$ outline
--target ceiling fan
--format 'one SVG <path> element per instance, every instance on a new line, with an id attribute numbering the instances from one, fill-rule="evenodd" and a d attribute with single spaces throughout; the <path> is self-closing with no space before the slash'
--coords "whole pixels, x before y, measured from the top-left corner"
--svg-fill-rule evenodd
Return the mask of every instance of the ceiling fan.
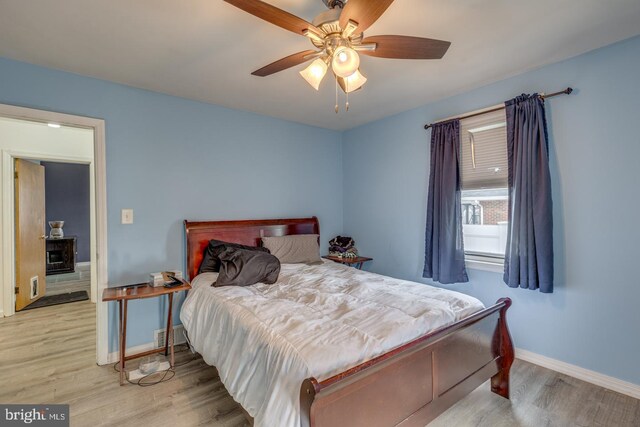
<path id="1" fill-rule="evenodd" d="M 359 69 L 360 61 L 359 54 L 382 58 L 405 59 L 439 59 L 443 57 L 451 43 L 446 41 L 409 36 L 391 35 L 364 37 L 364 31 L 376 21 L 394 1 L 392 0 L 322 0 L 329 9 L 315 17 L 311 23 L 269 4 L 259 0 L 224 0 L 227 2 L 251 14 L 289 31 L 308 37 L 315 48 L 290 55 L 254 71 L 253 75 L 264 77 L 306 62 L 313 59 L 310 65 L 299 73 L 316 91 L 330 66 L 340 88 L 347 94 L 361 88 L 367 80 Z M 336 113 L 338 108 L 336 101 Z"/>

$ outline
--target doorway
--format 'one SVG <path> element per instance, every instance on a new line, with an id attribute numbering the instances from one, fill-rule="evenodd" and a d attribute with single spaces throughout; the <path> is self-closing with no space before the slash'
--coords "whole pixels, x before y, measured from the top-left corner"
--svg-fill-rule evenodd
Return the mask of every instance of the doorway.
<path id="1" fill-rule="evenodd" d="M 16 284 L 15 311 L 35 309 L 55 305 L 88 300 L 92 294 L 90 252 L 92 242 L 90 237 L 91 208 L 90 173 L 91 163 L 52 162 L 43 160 L 14 159 L 15 181 L 14 187 L 15 203 L 15 230 Z M 0 135 L 6 130 L 1 127 L 7 123 L 0 122 Z M 93 136 L 82 133 L 78 137 Z M 92 144 L 92 140 L 88 138 L 85 143 Z"/>
<path id="2" fill-rule="evenodd" d="M 5 132 L 0 139 L 0 202 L 2 206 L 0 221 L 0 275 L 2 281 L 2 292 L 0 292 L 0 316 L 13 316 L 16 312 L 16 299 L 15 295 L 17 256 L 16 246 L 18 237 L 15 230 L 16 214 L 16 203 L 14 182 L 15 176 L 16 160 L 24 160 L 37 163 L 48 162 L 82 165 L 88 165 L 89 169 L 90 200 L 89 263 L 90 298 L 96 309 L 96 359 L 98 364 L 106 364 L 108 360 L 108 319 L 107 304 L 100 301 L 99 296 L 107 284 L 106 201 L 106 176 L 103 120 L 0 104 L 0 121 L 12 129 L 21 127 L 20 132 Z M 83 144 L 76 143 L 70 135 L 84 135 Z M 47 134 L 46 140 L 39 138 L 25 138 L 25 133 L 32 135 Z M 48 233 L 42 232 L 39 237 L 45 240 Z M 51 130 L 61 131 L 51 134 Z"/>

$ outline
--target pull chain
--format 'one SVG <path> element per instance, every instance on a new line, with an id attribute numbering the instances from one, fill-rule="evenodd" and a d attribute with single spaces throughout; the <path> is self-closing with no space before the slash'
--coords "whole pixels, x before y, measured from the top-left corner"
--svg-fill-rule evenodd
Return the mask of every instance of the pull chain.
<path id="1" fill-rule="evenodd" d="M 335 85 L 335 112 L 337 115 L 339 111 L 338 98 L 338 81 L 336 76 Z"/>
<path id="2" fill-rule="evenodd" d="M 346 94 L 346 102 L 345 106 L 347 113 L 349 110 L 349 98 L 348 83 L 349 82 L 345 81 L 346 89 L 347 89 Z"/>

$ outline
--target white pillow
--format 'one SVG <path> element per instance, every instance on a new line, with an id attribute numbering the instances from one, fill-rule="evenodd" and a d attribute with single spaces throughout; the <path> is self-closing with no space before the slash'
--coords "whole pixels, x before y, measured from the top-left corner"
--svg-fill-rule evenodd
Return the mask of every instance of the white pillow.
<path id="1" fill-rule="evenodd" d="M 319 251 L 319 234 L 306 234 L 304 235 L 292 235 L 273 237 L 262 237 L 262 246 L 266 248 L 284 264 L 299 263 L 305 263 L 310 264 L 322 262 Z"/>
<path id="2" fill-rule="evenodd" d="M 219 272 L 206 272 L 197 275 L 191 282 L 192 289 L 202 286 L 210 286 L 216 282 Z"/>

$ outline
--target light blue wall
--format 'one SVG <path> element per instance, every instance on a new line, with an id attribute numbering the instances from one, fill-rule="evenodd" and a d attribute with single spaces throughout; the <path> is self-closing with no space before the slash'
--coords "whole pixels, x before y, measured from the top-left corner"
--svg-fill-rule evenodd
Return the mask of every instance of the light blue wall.
<path id="1" fill-rule="evenodd" d="M 637 357 L 640 352 L 640 309 L 640 283 L 633 268 L 640 235 L 638 226 L 640 170 L 640 132 L 635 128 L 640 114 L 640 38 L 636 38 L 346 132 L 343 134 L 154 93 L 0 58 L 0 102 L 103 118 L 107 124 L 107 153 L 109 272 L 111 285 L 145 280 L 147 272 L 185 266 L 181 219 L 216 219 L 319 215 L 324 242 L 339 233 L 353 235 L 362 254 L 375 257 L 370 269 L 393 276 L 429 283 L 421 278 L 428 171 L 428 133 L 421 128 L 424 123 L 498 103 L 523 92 L 559 90 L 571 84 L 576 93 L 547 101 L 554 196 L 556 268 L 556 292 L 549 295 L 505 287 L 499 274 L 470 270 L 470 283 L 450 287 L 476 296 L 488 305 L 503 295 L 514 299 L 509 319 L 516 346 L 638 384 L 640 380 Z M 162 326 L 163 305 L 152 300 L 132 303 L 129 346 L 151 341 L 151 331 Z M 119 223 L 121 207 L 135 209 L 135 225 L 125 226 Z M 116 316 L 112 306 L 110 319 L 111 351 L 115 350 Z"/>
<path id="2" fill-rule="evenodd" d="M 556 286 L 553 294 L 511 289 L 502 283 L 501 274 L 469 270 L 470 283 L 445 287 L 474 295 L 489 305 L 504 295 L 513 299 L 509 322 L 516 346 L 640 385 L 640 351 L 640 281 L 637 270 L 640 241 L 640 130 L 640 36 L 590 53 L 348 131 L 343 134 L 344 179 L 351 184 L 344 188 L 344 233 L 353 236 L 361 253 L 375 258 L 369 269 L 388 275 L 430 283 L 421 277 L 423 263 L 426 195 L 429 170 L 429 133 L 421 128 L 425 123 L 499 103 L 523 92 L 556 91 L 571 86 L 576 89 L 573 95 L 556 97 L 547 101 L 554 203 Z"/>
<path id="3" fill-rule="evenodd" d="M 0 103 L 10 104 L 106 119 L 106 128 L 109 283 L 113 285 L 146 281 L 150 272 L 170 268 L 184 268 L 183 219 L 230 219 L 319 216 L 323 244 L 342 231 L 341 148 L 341 133 L 146 91 L 0 58 Z M 132 346 L 153 341 L 152 331 L 161 327 L 165 312 L 164 304 L 153 299 L 131 302 L 127 345 Z M 113 304 L 110 310 L 110 352 L 117 349 L 117 316 Z M 121 208 L 133 208 L 135 224 L 120 225 Z"/>

